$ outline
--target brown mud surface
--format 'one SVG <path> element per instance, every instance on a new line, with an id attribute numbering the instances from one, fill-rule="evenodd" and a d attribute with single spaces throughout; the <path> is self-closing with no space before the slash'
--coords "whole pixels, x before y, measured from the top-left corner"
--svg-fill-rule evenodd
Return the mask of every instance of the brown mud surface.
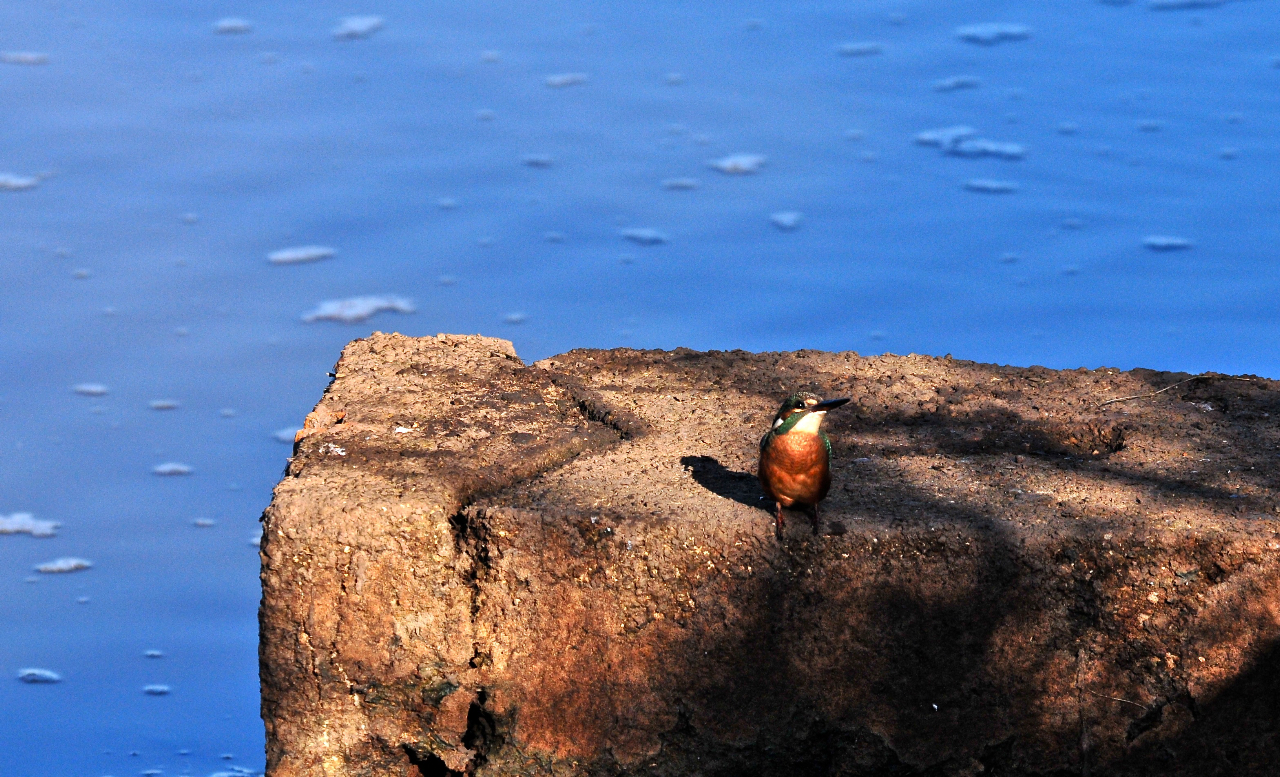
<path id="1" fill-rule="evenodd" d="M 271 777 L 323 775 L 1017 775 L 1270 775 L 1280 770 L 1280 481 L 1280 384 L 1266 379 L 1134 371 L 1015 368 L 930 357 L 811 352 L 575 351 L 525 367 L 506 341 L 476 337 L 375 335 L 348 345 L 264 516 L 261 627 L 263 709 Z M 781 399 L 797 389 L 854 400 L 827 417 L 834 448 L 834 483 L 817 537 L 797 511 L 780 543 L 754 477 L 758 443 Z"/>

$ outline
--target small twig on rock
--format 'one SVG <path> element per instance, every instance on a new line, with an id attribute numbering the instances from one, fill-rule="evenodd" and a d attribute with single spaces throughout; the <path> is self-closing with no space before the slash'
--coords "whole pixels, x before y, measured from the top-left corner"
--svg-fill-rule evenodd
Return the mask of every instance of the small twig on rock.
<path id="1" fill-rule="evenodd" d="M 1148 707 L 1136 702 L 1121 698 L 1098 693 L 1084 689 L 1080 689 L 1087 693 L 1102 698 L 1104 698 L 1132 705 L 1144 710 L 1148 709 Z"/>
<path id="2" fill-rule="evenodd" d="M 1252 379 L 1236 377 L 1202 374 L 1178 382 L 1156 391 L 1150 393 L 1126 396 L 1106 400 L 1097 404 L 1096 407 L 1100 407 L 1114 403 L 1138 399 L 1151 398 L 1179 386 L 1192 381 L 1204 379 L 1215 379 L 1232 380 L 1248 382 L 1252 382 Z"/>

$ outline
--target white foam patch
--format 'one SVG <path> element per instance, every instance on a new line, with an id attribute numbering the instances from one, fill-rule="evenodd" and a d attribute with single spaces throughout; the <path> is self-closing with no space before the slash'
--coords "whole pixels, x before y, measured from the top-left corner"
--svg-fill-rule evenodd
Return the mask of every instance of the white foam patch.
<path id="1" fill-rule="evenodd" d="M 971 179 L 965 182 L 964 189 L 975 192 L 991 194 L 1005 194 L 1017 192 L 1019 187 L 1016 182 L 990 179 Z"/>
<path id="2" fill-rule="evenodd" d="M 528 318 L 527 314 L 523 312 L 512 312 L 503 317 L 504 323 L 515 325 L 524 323 Z"/>
<path id="3" fill-rule="evenodd" d="M 279 442 L 284 443 L 293 443 L 297 434 L 301 429 L 298 427 L 285 427 L 272 432 L 272 437 Z"/>
<path id="4" fill-rule="evenodd" d="M 103 384 L 95 383 L 82 383 L 73 386 L 73 391 L 77 394 L 94 397 L 103 396 L 109 392 L 109 388 Z"/>
<path id="5" fill-rule="evenodd" d="M 934 81 L 932 85 L 933 90 L 937 92 L 948 92 L 966 89 L 972 89 L 980 87 L 982 83 L 981 79 L 975 76 L 954 76 Z"/>
<path id="6" fill-rule="evenodd" d="M 380 312 L 387 311 L 403 313 L 415 313 L 416 309 L 410 300 L 396 296 L 361 296 L 351 298 L 321 302 L 315 309 L 301 317 L 304 322 L 311 323 L 316 321 L 327 320 L 345 323 L 357 323 L 363 321 Z"/>
<path id="7" fill-rule="evenodd" d="M 699 179 L 683 177 L 685 178 L 672 178 L 664 179 L 661 184 L 664 189 L 676 191 L 686 191 L 696 189 L 700 187 Z"/>
<path id="8" fill-rule="evenodd" d="M 782 211 L 771 214 L 770 220 L 775 226 L 784 231 L 791 231 L 797 229 L 803 220 L 803 214 L 797 211 Z"/>
<path id="9" fill-rule="evenodd" d="M 667 243 L 669 239 L 666 234 L 658 230 L 647 228 L 631 228 L 620 231 L 620 235 L 628 240 L 641 245 L 657 245 Z"/>
<path id="10" fill-rule="evenodd" d="M 47 538 L 56 536 L 56 530 L 62 525 L 58 522 L 34 519 L 33 513 L 14 513 L 8 516 L 0 516 L 0 534 L 12 534 L 25 533 L 35 537 Z"/>
<path id="11" fill-rule="evenodd" d="M 551 75 L 546 77 L 545 82 L 548 87 L 559 88 L 586 83 L 588 80 L 588 75 L 584 73 L 564 73 Z"/>
<path id="12" fill-rule="evenodd" d="M 1151 235 L 1144 238 L 1143 245 L 1149 249 L 1156 251 L 1167 251 L 1184 250 L 1193 247 L 1193 243 L 1188 239 L 1176 236 L 1160 235 Z"/>
<path id="13" fill-rule="evenodd" d="M 50 574 L 68 573 L 92 568 L 92 562 L 78 557 L 61 557 L 48 562 L 43 563 L 36 566 L 35 570 L 41 573 Z"/>
<path id="14" fill-rule="evenodd" d="M 214 25 L 214 31 L 219 34 L 246 34 L 252 32 L 253 27 L 251 22 L 242 18 L 234 17 L 227 17 L 217 21 Z"/>
<path id="15" fill-rule="evenodd" d="M 33 684 L 48 684 L 57 683 L 62 680 L 62 676 L 58 673 L 50 670 L 39 668 L 21 668 L 17 674 L 17 678 L 23 682 Z"/>
<path id="16" fill-rule="evenodd" d="M 149 649 L 144 652 L 144 657 L 155 659 L 162 658 L 164 657 L 164 653 L 160 650 L 156 649 Z"/>
<path id="17" fill-rule="evenodd" d="M 22 176 L 10 173 L 0 173 L 0 191 L 21 191 L 35 188 L 40 182 L 39 176 Z"/>
<path id="18" fill-rule="evenodd" d="M 529 167 L 542 168 L 549 168 L 554 162 L 553 158 L 547 155 L 535 154 L 529 154 L 522 157 L 522 163 Z"/>
<path id="19" fill-rule="evenodd" d="M 384 26 L 384 21 L 383 17 L 372 15 L 362 15 L 342 18 L 332 32 L 333 37 L 338 40 L 352 40 L 368 38 Z"/>
<path id="20" fill-rule="evenodd" d="M 764 155 L 746 153 L 740 153 L 727 156 L 709 163 L 709 166 L 726 174 L 734 175 L 755 174 L 766 163 L 767 159 Z"/>
<path id="21" fill-rule="evenodd" d="M 48 55 L 40 52 L 22 51 L 5 51 L 0 53 L 0 63 L 31 66 L 44 65 L 48 63 L 49 59 Z"/>
<path id="22" fill-rule="evenodd" d="M 308 245 L 279 249 L 268 254 L 268 260 L 274 264 L 295 264 L 313 262 L 331 258 L 336 254 L 336 250 L 330 247 L 314 245 Z"/>
<path id="23" fill-rule="evenodd" d="M 149 401 L 149 407 L 154 410 L 161 411 L 177 409 L 180 407 L 180 403 L 176 400 L 170 399 L 157 399 Z"/>
<path id="24" fill-rule="evenodd" d="M 956 28 L 955 35 L 962 40 L 981 45 L 993 45 L 1004 42 L 1025 40 L 1031 36 L 1031 29 L 1025 25 L 1004 23 L 979 23 Z"/>
<path id="25" fill-rule="evenodd" d="M 143 687 L 143 693 L 149 695 L 158 696 L 162 696 L 170 694 L 172 690 L 170 686 L 162 684 L 151 684 Z"/>
<path id="26" fill-rule="evenodd" d="M 879 55 L 884 52 L 884 45 L 878 42 L 852 42 L 843 44 L 838 48 L 838 52 L 841 56 L 850 57 L 859 57 Z"/>
<path id="27" fill-rule="evenodd" d="M 193 468 L 186 464 L 178 462 L 167 462 L 155 466 L 152 470 L 153 474 L 160 476 L 182 476 L 192 474 Z"/>

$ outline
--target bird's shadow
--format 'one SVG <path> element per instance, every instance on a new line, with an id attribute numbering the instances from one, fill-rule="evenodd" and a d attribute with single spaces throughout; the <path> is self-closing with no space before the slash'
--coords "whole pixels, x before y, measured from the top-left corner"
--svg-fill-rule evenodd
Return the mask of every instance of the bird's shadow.
<path id="1" fill-rule="evenodd" d="M 703 487 L 715 494 L 751 507 L 769 510 L 772 505 L 764 500 L 757 476 L 747 473 L 730 470 L 724 467 L 715 457 L 687 455 L 680 459 L 681 464 L 689 470 L 694 480 Z"/>

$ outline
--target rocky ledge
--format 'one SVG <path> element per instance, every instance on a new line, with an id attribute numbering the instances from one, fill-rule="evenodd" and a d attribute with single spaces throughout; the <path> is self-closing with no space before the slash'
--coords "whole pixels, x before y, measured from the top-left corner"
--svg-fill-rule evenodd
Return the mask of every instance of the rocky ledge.
<path id="1" fill-rule="evenodd" d="M 443 775 L 1263 775 L 1280 763 L 1280 579 L 1276 464 L 1280 434 L 1280 385 L 1270 380 L 1133 371 L 1015 368 L 928 357 L 812 352 L 575 351 L 526 367 L 506 340 L 446 335 L 418 339 L 377 333 L 347 346 L 262 519 L 261 679 L 270 776 Z M 835 453 L 834 484 L 819 537 L 798 514 L 779 542 L 753 475 L 759 440 L 780 400 L 796 389 L 855 400 L 828 417 Z"/>

